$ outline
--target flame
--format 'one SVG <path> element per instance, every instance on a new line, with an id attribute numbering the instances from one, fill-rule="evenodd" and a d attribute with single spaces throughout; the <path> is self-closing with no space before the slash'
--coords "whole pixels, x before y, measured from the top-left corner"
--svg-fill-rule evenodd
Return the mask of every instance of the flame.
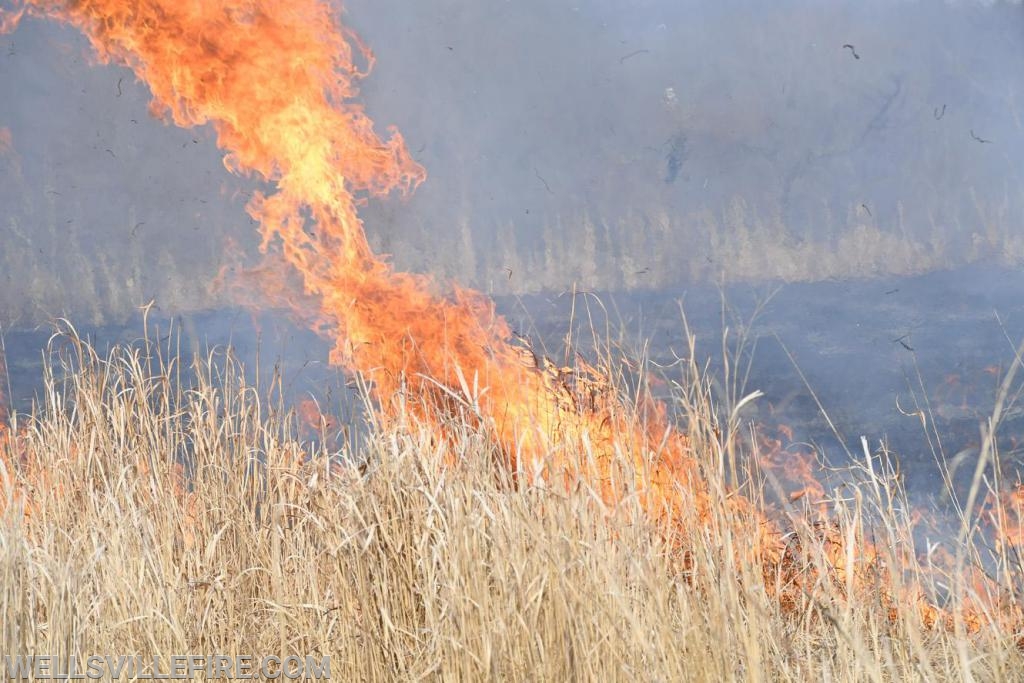
<path id="1" fill-rule="evenodd" d="M 6 355 L 2 337 L 0 337 L 0 512 L 6 509 L 10 502 L 17 502 L 21 497 L 21 492 L 13 485 L 12 479 L 18 459 L 17 455 L 18 449 L 15 436 L 10 427 L 11 410 L 7 388 L 9 384 L 7 372 Z M 12 491 L 11 496 L 17 500 L 7 501 L 8 491 Z"/>
<path id="2" fill-rule="evenodd" d="M 319 403 L 314 398 L 306 398 L 298 402 L 295 410 L 299 425 L 299 434 L 301 438 L 317 441 L 332 451 L 338 450 L 342 442 L 342 436 L 345 432 L 338 418 L 321 410 Z"/>
<path id="3" fill-rule="evenodd" d="M 996 542 L 1001 546 L 1012 549 L 1024 548 L 1024 483 L 1020 483 L 1012 489 L 988 496 L 986 516 L 994 532 Z"/>
<path id="4" fill-rule="evenodd" d="M 12 10 L 0 11 L 0 30 L 12 30 L 23 15 L 47 17 L 72 25 L 86 35 L 100 60 L 129 67 L 152 91 L 151 112 L 183 127 L 211 125 L 229 171 L 271 181 L 276 191 L 253 197 L 247 210 L 260 226 L 262 252 L 273 255 L 259 273 L 264 296 L 289 306 L 317 332 L 332 341 L 331 361 L 367 378 L 384 415 L 410 414 L 443 438 L 462 423 L 491 430 L 514 472 L 535 482 L 589 482 L 611 506 L 635 489 L 652 517 L 659 521 L 686 507 L 701 509 L 708 497 L 686 436 L 672 430 L 663 404 L 643 394 L 631 410 L 623 408 L 605 373 L 591 367 L 561 368 L 514 342 L 510 327 L 482 294 L 452 285 L 446 295 L 427 277 L 397 271 L 371 251 L 357 209 L 367 198 L 409 192 L 425 180 L 425 171 L 412 159 L 399 132 L 392 129 L 382 139 L 356 98 L 358 83 L 373 66 L 373 55 L 341 21 L 336 9 L 319 0 L 22 0 Z M 872 545 L 860 540 L 855 548 L 823 526 L 833 579 L 868 584 L 880 561 Z M 764 521 L 766 563 L 786 576 L 791 590 L 807 590 L 818 578 L 786 562 L 789 554 L 775 526 Z M 636 480 L 624 482 L 616 458 L 632 457 Z M 748 505 L 739 495 L 729 498 L 737 506 Z"/>
<path id="5" fill-rule="evenodd" d="M 11 413 L 10 397 L 8 394 L 10 385 L 6 360 L 5 346 L 1 337 L 0 340 L 0 439 L 9 428 Z"/>
<path id="6" fill-rule="evenodd" d="M 802 500 L 817 506 L 819 514 L 822 518 L 827 517 L 827 506 L 822 502 L 825 498 L 825 490 L 817 475 L 819 470 L 816 452 L 801 444 L 794 443 L 794 434 L 792 428 L 784 424 L 778 424 L 774 429 L 762 426 L 756 433 L 758 444 L 758 459 L 761 466 L 777 477 L 791 503 Z"/>
<path id="7" fill-rule="evenodd" d="M 369 378 L 375 396 L 385 411 L 396 397 L 411 397 L 404 407 L 443 435 L 445 421 L 457 417 L 491 429 L 516 470 L 543 471 L 549 476 L 585 476 L 599 485 L 609 503 L 617 498 L 611 464 L 616 453 L 637 454 L 638 461 L 662 444 L 667 455 L 654 463 L 642 488 L 652 492 L 652 506 L 673 501 L 672 488 L 685 484 L 692 466 L 686 438 L 669 430 L 662 407 L 649 400 L 646 425 L 633 423 L 596 376 L 572 380 L 511 342 L 511 329 L 482 294 L 455 286 L 445 295 L 425 276 L 398 272 L 371 251 L 356 208 L 368 197 L 412 190 L 425 179 L 425 171 L 412 160 L 400 134 L 391 129 L 387 138 L 379 138 L 361 105 L 353 101 L 359 81 L 373 65 L 373 55 L 340 21 L 336 11 L 322 0 L 295 0 L 287 3 L 251 0 L 25 0 L 5 21 L 13 27 L 20 13 L 50 17 L 75 26 L 87 36 L 101 61 L 127 66 L 152 89 L 151 111 L 182 127 L 212 125 L 229 170 L 274 182 L 276 192 L 254 196 L 247 209 L 260 225 L 263 251 L 277 253 L 301 278 L 302 298 L 285 279 L 274 278 L 269 286 L 285 299 L 317 302 L 295 304 L 314 329 L 332 341 L 331 361 Z M 594 455 L 586 469 L 570 458 L 551 458 L 565 442 L 586 443 Z"/>
<path id="8" fill-rule="evenodd" d="M 0 335 L 0 514 L 12 507 L 19 507 L 26 520 L 30 520 L 40 509 L 39 492 L 46 491 L 58 496 L 64 495 L 64 489 L 47 465 L 37 461 L 31 450 L 24 445 L 25 424 L 18 425 L 17 429 L 12 428 L 12 409 L 5 343 Z M 69 459 L 78 458 L 78 450 L 73 448 L 68 454 Z"/>
<path id="9" fill-rule="evenodd" d="M 333 417 L 322 412 L 317 402 L 310 398 L 300 400 L 296 408 L 296 412 L 300 422 L 300 425 L 307 434 L 316 434 L 324 430 L 332 429 L 336 426 Z"/>

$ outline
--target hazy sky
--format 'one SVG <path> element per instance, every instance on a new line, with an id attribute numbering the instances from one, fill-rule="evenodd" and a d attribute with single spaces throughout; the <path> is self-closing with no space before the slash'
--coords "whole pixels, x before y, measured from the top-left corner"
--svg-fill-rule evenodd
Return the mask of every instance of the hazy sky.
<path id="1" fill-rule="evenodd" d="M 1019 4 L 822 0 L 752 1 L 350 0 L 346 17 L 374 49 L 379 63 L 362 92 L 380 126 L 398 125 L 431 177 L 412 200 L 370 205 L 365 218 L 375 243 L 404 267 L 456 277 L 493 291 L 559 289 L 577 282 L 604 288 L 662 287 L 714 278 L 803 280 L 920 271 L 987 259 L 1016 263 L 1024 260 L 1021 154 L 1024 150 L 1024 9 Z M 124 69 L 93 67 L 84 41 L 69 29 L 27 20 L 15 33 L 0 37 L 0 130 L 9 130 L 10 150 L 0 133 L 0 267 L 4 275 L 0 316 L 30 320 L 68 311 L 101 320 L 155 296 L 173 309 L 210 305 L 216 300 L 205 291 L 230 239 L 250 250 L 253 228 L 241 208 L 255 183 L 226 174 L 208 131 L 180 131 L 147 117 L 147 91 Z"/>

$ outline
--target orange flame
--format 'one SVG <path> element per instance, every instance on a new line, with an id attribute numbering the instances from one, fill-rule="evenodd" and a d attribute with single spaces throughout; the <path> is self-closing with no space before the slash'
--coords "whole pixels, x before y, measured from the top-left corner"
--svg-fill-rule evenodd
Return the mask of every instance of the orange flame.
<path id="1" fill-rule="evenodd" d="M 327 413 L 323 412 L 318 402 L 310 397 L 298 402 L 295 410 L 299 423 L 299 436 L 305 439 L 323 440 L 325 446 L 333 450 L 337 449 L 341 441 L 341 437 L 344 432 L 337 417 Z"/>
<path id="2" fill-rule="evenodd" d="M 17 460 L 16 454 L 17 450 L 16 440 L 10 429 L 10 407 L 7 392 L 8 381 L 6 359 L 2 340 L 0 340 L 0 513 L 9 505 L 6 491 L 10 488 L 11 480 Z"/>
<path id="3" fill-rule="evenodd" d="M 541 363 L 530 363 L 528 353 L 510 342 L 511 329 L 481 294 L 454 286 L 449 296 L 438 295 L 428 277 L 396 272 L 370 250 L 357 210 L 361 198 L 411 190 L 426 178 L 424 170 L 412 160 L 399 133 L 391 129 L 388 139 L 379 138 L 361 106 L 353 102 L 359 80 L 373 64 L 373 55 L 322 0 L 265 1 L 243 0 L 25 0 L 17 11 L 55 18 L 75 26 L 88 37 L 101 60 L 129 66 L 153 91 L 152 111 L 183 127 L 211 124 L 225 153 L 225 166 L 233 172 L 253 174 L 276 183 L 276 193 L 255 196 L 247 208 L 261 226 L 263 251 L 274 250 L 300 274 L 304 295 L 318 303 L 311 325 L 334 343 L 331 361 L 367 376 L 382 407 L 399 395 L 414 397 L 407 407 L 419 418 L 437 428 L 444 414 L 468 418 L 493 430 L 514 465 L 535 471 L 560 443 L 586 440 L 597 456 L 588 478 L 601 483 L 602 493 L 613 503 L 610 463 L 616 452 L 642 454 L 664 441 L 669 455 L 654 465 L 650 479 L 660 506 L 690 467 L 685 438 L 669 433 L 660 407 L 651 402 L 649 425 L 638 429 L 619 413 L 610 392 L 593 392 L 587 397 L 567 388 L 557 372 Z M 580 475 L 578 462 L 555 462 L 552 469 Z M 8 25 L 16 23 L 16 14 L 7 14 Z M 289 291 L 280 280 L 272 288 Z"/>
<path id="4" fill-rule="evenodd" d="M 11 413 L 10 398 L 8 394 L 9 378 L 3 341 L 0 338 L 0 438 L 2 438 L 5 432 L 8 430 Z"/>
<path id="5" fill-rule="evenodd" d="M 791 502 L 801 500 L 817 506 L 822 517 L 827 517 L 827 507 L 821 502 L 825 497 L 825 490 L 818 478 L 817 473 L 819 469 L 816 454 L 806 446 L 794 444 L 793 428 L 781 423 L 772 429 L 763 427 L 757 431 L 758 445 L 758 458 L 760 465 L 778 478 Z"/>
<path id="6" fill-rule="evenodd" d="M 339 20 L 338 13 L 322 0 L 19 0 L 15 10 L 0 11 L 0 30 L 13 28 L 23 14 L 50 17 L 75 26 L 87 36 L 101 61 L 127 66 L 152 89 L 152 112 L 184 127 L 211 125 L 230 171 L 273 181 L 277 191 L 253 198 L 247 210 L 260 224 L 263 252 L 276 254 L 300 277 L 301 295 L 272 261 L 262 278 L 276 301 L 286 302 L 318 332 L 333 341 L 331 360 L 368 378 L 384 413 L 403 398 L 412 414 L 443 436 L 450 424 L 466 421 L 492 430 L 515 471 L 540 479 L 571 483 L 580 477 L 596 487 L 607 504 L 615 504 L 634 483 L 652 517 L 660 519 L 685 505 L 703 506 L 707 498 L 685 436 L 671 430 L 663 405 L 647 396 L 640 399 L 640 422 L 623 409 L 603 374 L 585 366 L 568 373 L 511 342 L 511 330 L 484 295 L 455 286 L 443 297 L 427 277 L 397 272 L 370 250 L 356 207 L 368 197 L 411 191 L 426 178 L 395 129 L 383 140 L 355 98 L 358 82 L 374 64 L 372 54 Z M 619 482 L 614 461 L 620 454 L 633 458 L 641 481 Z M 842 540 L 836 538 L 830 563 L 839 577 L 848 575 Z M 877 567 L 875 551 L 868 543 L 858 549 L 858 566 Z M 775 565 L 786 571 L 786 551 L 766 543 L 766 553 L 776 552 Z M 583 445 L 591 457 L 580 463 L 566 444 Z"/>
<path id="7" fill-rule="evenodd" d="M 994 531 L 996 541 L 1003 547 L 1019 549 L 1024 547 L 1024 484 L 1019 484 L 1012 489 L 992 496 L 986 501 L 988 509 L 987 516 Z"/>

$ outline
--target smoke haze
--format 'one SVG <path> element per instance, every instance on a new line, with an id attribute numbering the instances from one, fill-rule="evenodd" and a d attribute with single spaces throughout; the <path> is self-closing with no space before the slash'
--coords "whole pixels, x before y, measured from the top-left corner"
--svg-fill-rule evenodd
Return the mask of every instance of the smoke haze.
<path id="1" fill-rule="evenodd" d="M 346 17 L 377 54 L 376 71 L 363 83 L 363 97 L 377 126 L 398 125 L 430 178 L 409 201 L 372 202 L 364 216 L 375 247 L 392 255 L 398 267 L 452 277 L 497 294 L 565 289 L 573 284 L 611 290 L 657 289 L 707 281 L 801 281 L 920 273 L 978 262 L 1015 265 L 1024 260 L 1021 75 L 1024 71 L 1024 10 L 1019 4 L 911 2 L 672 2 L 454 1 L 349 0 Z M 126 69 L 93 67 L 85 40 L 67 28 L 28 19 L 0 40 L 0 200 L 5 212 L 0 227 L 1 318 L 29 325 L 62 313 L 92 322 L 122 319 L 151 297 L 170 312 L 221 306 L 225 295 L 208 288 L 230 252 L 252 253 L 257 238 L 243 207 L 257 183 L 228 175 L 208 130 L 177 130 L 147 116 L 148 93 Z"/>

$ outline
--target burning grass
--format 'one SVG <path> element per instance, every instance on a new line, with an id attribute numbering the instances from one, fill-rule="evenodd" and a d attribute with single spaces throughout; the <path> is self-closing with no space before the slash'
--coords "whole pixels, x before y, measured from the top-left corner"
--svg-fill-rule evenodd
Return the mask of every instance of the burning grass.
<path id="1" fill-rule="evenodd" d="M 300 420 L 328 425 L 318 407 L 299 416 L 253 387 L 235 361 L 206 359 L 186 369 L 171 348 L 121 347 L 104 359 L 71 334 L 51 362 L 43 404 L 2 445 L 4 518 L 1 557 L 4 652 L 72 654 L 111 652 L 165 657 L 183 652 L 331 654 L 348 679 L 630 679 L 1004 677 L 1020 666 L 1016 572 L 1004 550 L 994 577 L 980 572 L 974 533 L 962 533 L 951 555 L 952 580 L 911 551 L 912 521 L 896 477 L 868 452 L 858 477 L 801 512 L 791 504 L 824 497 L 800 462 L 761 458 L 740 439 L 739 406 L 717 406 L 696 365 L 685 365 L 672 405 L 616 385 L 611 365 L 561 367 L 530 355 L 485 296 L 457 286 L 439 287 L 425 276 L 399 272 L 370 248 L 357 209 L 370 197 L 413 189 L 426 178 L 396 130 L 381 138 L 354 96 L 374 57 L 326 1 L 217 2 L 26 0 L 0 12 L 0 32 L 13 29 L 22 14 L 59 20 L 83 31 L 100 60 L 128 66 L 153 92 L 152 111 L 182 127 L 211 126 L 231 171 L 264 179 L 274 188 L 248 202 L 266 253 L 256 304 L 281 303 L 332 343 L 331 361 L 364 380 L 372 425 L 361 449 L 336 453 L 302 440 Z M 773 513 L 764 493 L 772 468 L 802 473 L 799 491 Z M 976 485 L 965 508 L 975 514 Z"/>
<path id="2" fill-rule="evenodd" d="M 1007 680 L 1024 666 L 1017 633 L 1005 621 L 952 607 L 982 604 L 980 591 L 1000 589 L 1003 608 L 1011 609 L 1013 576 L 1023 575 L 1019 561 L 978 583 L 939 570 L 940 548 L 918 558 L 911 543 L 915 521 L 892 473 L 872 463 L 830 497 L 828 520 L 785 505 L 772 520 L 785 535 L 766 539 L 771 484 L 755 469 L 731 474 L 726 461 L 753 462 L 736 411 L 724 419 L 696 365 L 685 365 L 673 402 L 686 428 L 707 494 L 706 505 L 675 506 L 670 519 L 652 519 L 635 475 L 622 481 L 635 488 L 610 505 L 591 481 L 515 477 L 490 431 L 448 420 L 443 441 L 411 412 L 371 427 L 358 451 L 333 452 L 300 440 L 301 421 L 266 389 L 250 385 L 237 361 L 212 355 L 187 366 L 172 348 L 144 344 L 116 348 L 104 358 L 74 336 L 55 338 L 40 404 L 3 449 L 3 497 L 7 501 L 0 529 L 0 648 L 5 653 L 173 655 L 190 652 L 331 654 L 334 673 L 353 680 L 457 679 L 558 680 L 863 680 L 946 679 Z M 945 552 L 972 559 L 986 550 L 973 535 Z M 945 618 L 928 620 L 927 604 L 946 600 Z M 622 452 L 617 466 L 627 471 L 643 459 Z M 570 456 L 584 462 L 593 455 L 572 441 Z"/>

